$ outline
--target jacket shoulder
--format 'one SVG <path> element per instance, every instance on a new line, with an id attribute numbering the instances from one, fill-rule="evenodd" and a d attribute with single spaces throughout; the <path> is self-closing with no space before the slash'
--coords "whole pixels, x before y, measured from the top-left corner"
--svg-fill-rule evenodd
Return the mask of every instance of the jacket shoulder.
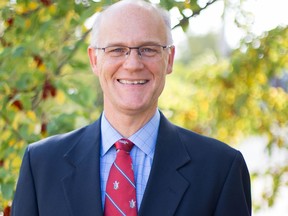
<path id="1" fill-rule="evenodd" d="M 62 134 L 59 134 L 49 137 L 28 145 L 27 150 L 30 154 L 39 157 L 40 160 L 42 156 L 43 157 L 52 157 L 61 156 L 71 149 L 72 148 L 78 143 L 82 140 L 86 138 L 83 138 L 89 133 L 90 133 L 96 129 L 98 124 L 98 120 L 96 122 L 78 129 Z"/>
<path id="2" fill-rule="evenodd" d="M 53 148 L 54 146 L 61 147 L 65 147 L 67 144 L 69 147 L 69 143 L 72 144 L 69 141 L 73 140 L 74 143 L 83 133 L 87 127 L 87 126 L 62 134 L 59 134 L 48 137 L 33 143 L 28 145 L 28 149 L 31 150 L 36 150 L 40 149 Z"/>
<path id="3" fill-rule="evenodd" d="M 212 158 L 219 158 L 223 159 L 228 158 L 234 158 L 237 154 L 241 153 L 238 150 L 227 144 L 221 141 L 214 138 L 202 135 L 177 126 L 175 126 L 180 139 L 185 146 L 188 151 L 188 152 L 192 153 L 192 151 L 194 156 L 196 151 L 198 155 L 199 155 L 207 157 L 208 156 Z"/>

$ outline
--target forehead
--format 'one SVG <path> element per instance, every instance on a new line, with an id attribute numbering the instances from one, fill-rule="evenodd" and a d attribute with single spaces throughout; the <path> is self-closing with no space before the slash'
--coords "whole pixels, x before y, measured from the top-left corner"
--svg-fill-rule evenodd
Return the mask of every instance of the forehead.
<path id="1" fill-rule="evenodd" d="M 100 43 L 138 43 L 144 42 L 148 40 L 150 41 L 154 41 L 157 43 L 166 43 L 167 40 L 166 27 L 165 23 L 162 17 L 155 8 L 151 7 L 145 7 L 141 5 L 131 4 L 121 4 L 110 8 L 102 14 L 101 22 L 99 28 L 99 37 Z"/>

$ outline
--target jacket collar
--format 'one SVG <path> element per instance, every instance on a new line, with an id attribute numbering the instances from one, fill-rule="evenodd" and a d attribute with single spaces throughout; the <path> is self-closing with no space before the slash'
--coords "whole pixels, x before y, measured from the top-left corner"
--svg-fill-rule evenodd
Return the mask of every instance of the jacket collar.
<path id="1" fill-rule="evenodd" d="M 153 162 L 150 175 L 139 211 L 139 216 L 156 215 L 163 215 L 172 216 L 175 212 L 182 198 L 190 183 L 180 174 L 182 168 L 190 161 L 190 157 L 186 149 L 179 136 L 177 127 L 170 123 L 161 113 L 159 130 Z M 101 196 L 100 173 L 100 153 L 101 127 L 99 118 L 95 123 L 88 126 L 84 129 L 79 140 L 71 147 L 64 156 L 71 166 L 71 170 L 62 181 L 65 194 L 70 210 L 70 214 L 74 216 L 78 215 L 93 216 L 103 214 Z"/>
<path id="2" fill-rule="evenodd" d="M 164 215 L 168 216 L 173 215 L 190 183 L 180 174 L 181 168 L 190 161 L 190 157 L 183 143 L 182 143 L 178 133 L 177 127 L 170 123 L 161 112 L 161 118 L 159 130 L 153 162 L 149 179 L 146 188 L 139 212 L 139 216 L 154 215 Z"/>
<path id="3" fill-rule="evenodd" d="M 75 141 L 72 140 L 74 143 L 64 156 L 70 165 L 70 172 L 62 179 L 62 183 L 69 210 L 70 210 L 70 215 L 73 216 L 83 215 L 88 216 L 102 215 L 101 187 L 100 186 L 100 162 L 99 158 L 100 152 L 100 142 L 101 138 L 100 127 L 100 119 L 94 123 L 80 130 L 79 135 L 80 136 L 79 140 Z"/>

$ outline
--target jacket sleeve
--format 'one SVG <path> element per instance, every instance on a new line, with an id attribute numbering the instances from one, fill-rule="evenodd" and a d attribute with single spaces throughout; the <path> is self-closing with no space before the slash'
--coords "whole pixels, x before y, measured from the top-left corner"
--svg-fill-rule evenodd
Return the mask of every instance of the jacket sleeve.
<path id="1" fill-rule="evenodd" d="M 24 155 L 21 167 L 18 181 L 14 198 L 12 205 L 12 216 L 36 216 L 40 215 L 38 213 L 37 200 L 34 182 L 33 178 L 33 174 L 31 169 L 30 158 L 29 147 L 28 147 Z"/>
<path id="2" fill-rule="evenodd" d="M 239 151 L 236 155 L 229 172 L 226 178 L 226 180 L 221 193 L 219 197 L 217 207 L 214 216 L 251 216 L 251 197 L 250 178 L 248 170 L 242 154 Z"/>

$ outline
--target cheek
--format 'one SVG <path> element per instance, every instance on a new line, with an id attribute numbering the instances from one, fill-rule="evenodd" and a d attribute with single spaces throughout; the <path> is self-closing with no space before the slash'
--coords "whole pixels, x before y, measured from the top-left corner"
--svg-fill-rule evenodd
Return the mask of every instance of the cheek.
<path id="1" fill-rule="evenodd" d="M 155 90 L 156 88 L 158 92 L 159 91 L 161 92 L 163 89 L 165 85 L 166 79 L 166 70 L 163 70 L 163 67 L 162 69 L 160 68 L 157 69 L 161 69 L 156 73 L 155 73 L 154 77 L 156 81 L 155 84 Z"/>
<path id="2" fill-rule="evenodd" d="M 163 80 L 165 81 L 166 76 L 168 73 L 168 61 L 164 60 L 161 63 L 155 64 L 153 69 L 155 70 L 153 71 L 158 71 L 154 73 L 156 78 L 160 80 L 160 82 L 163 82 Z"/>
<path id="3" fill-rule="evenodd" d="M 122 63 L 120 62 L 116 62 L 112 60 L 109 61 L 109 59 L 103 59 L 103 61 L 101 63 L 101 73 L 105 75 L 105 76 L 108 75 L 114 74 L 119 68 L 120 66 L 121 68 Z"/>
<path id="4" fill-rule="evenodd" d="M 109 76 L 111 69 L 112 71 L 113 66 L 114 65 L 106 61 L 102 58 L 103 59 L 99 59 L 97 67 L 97 72 L 96 74 L 100 80 L 101 81 L 102 79 L 106 79 L 105 77 Z"/>

